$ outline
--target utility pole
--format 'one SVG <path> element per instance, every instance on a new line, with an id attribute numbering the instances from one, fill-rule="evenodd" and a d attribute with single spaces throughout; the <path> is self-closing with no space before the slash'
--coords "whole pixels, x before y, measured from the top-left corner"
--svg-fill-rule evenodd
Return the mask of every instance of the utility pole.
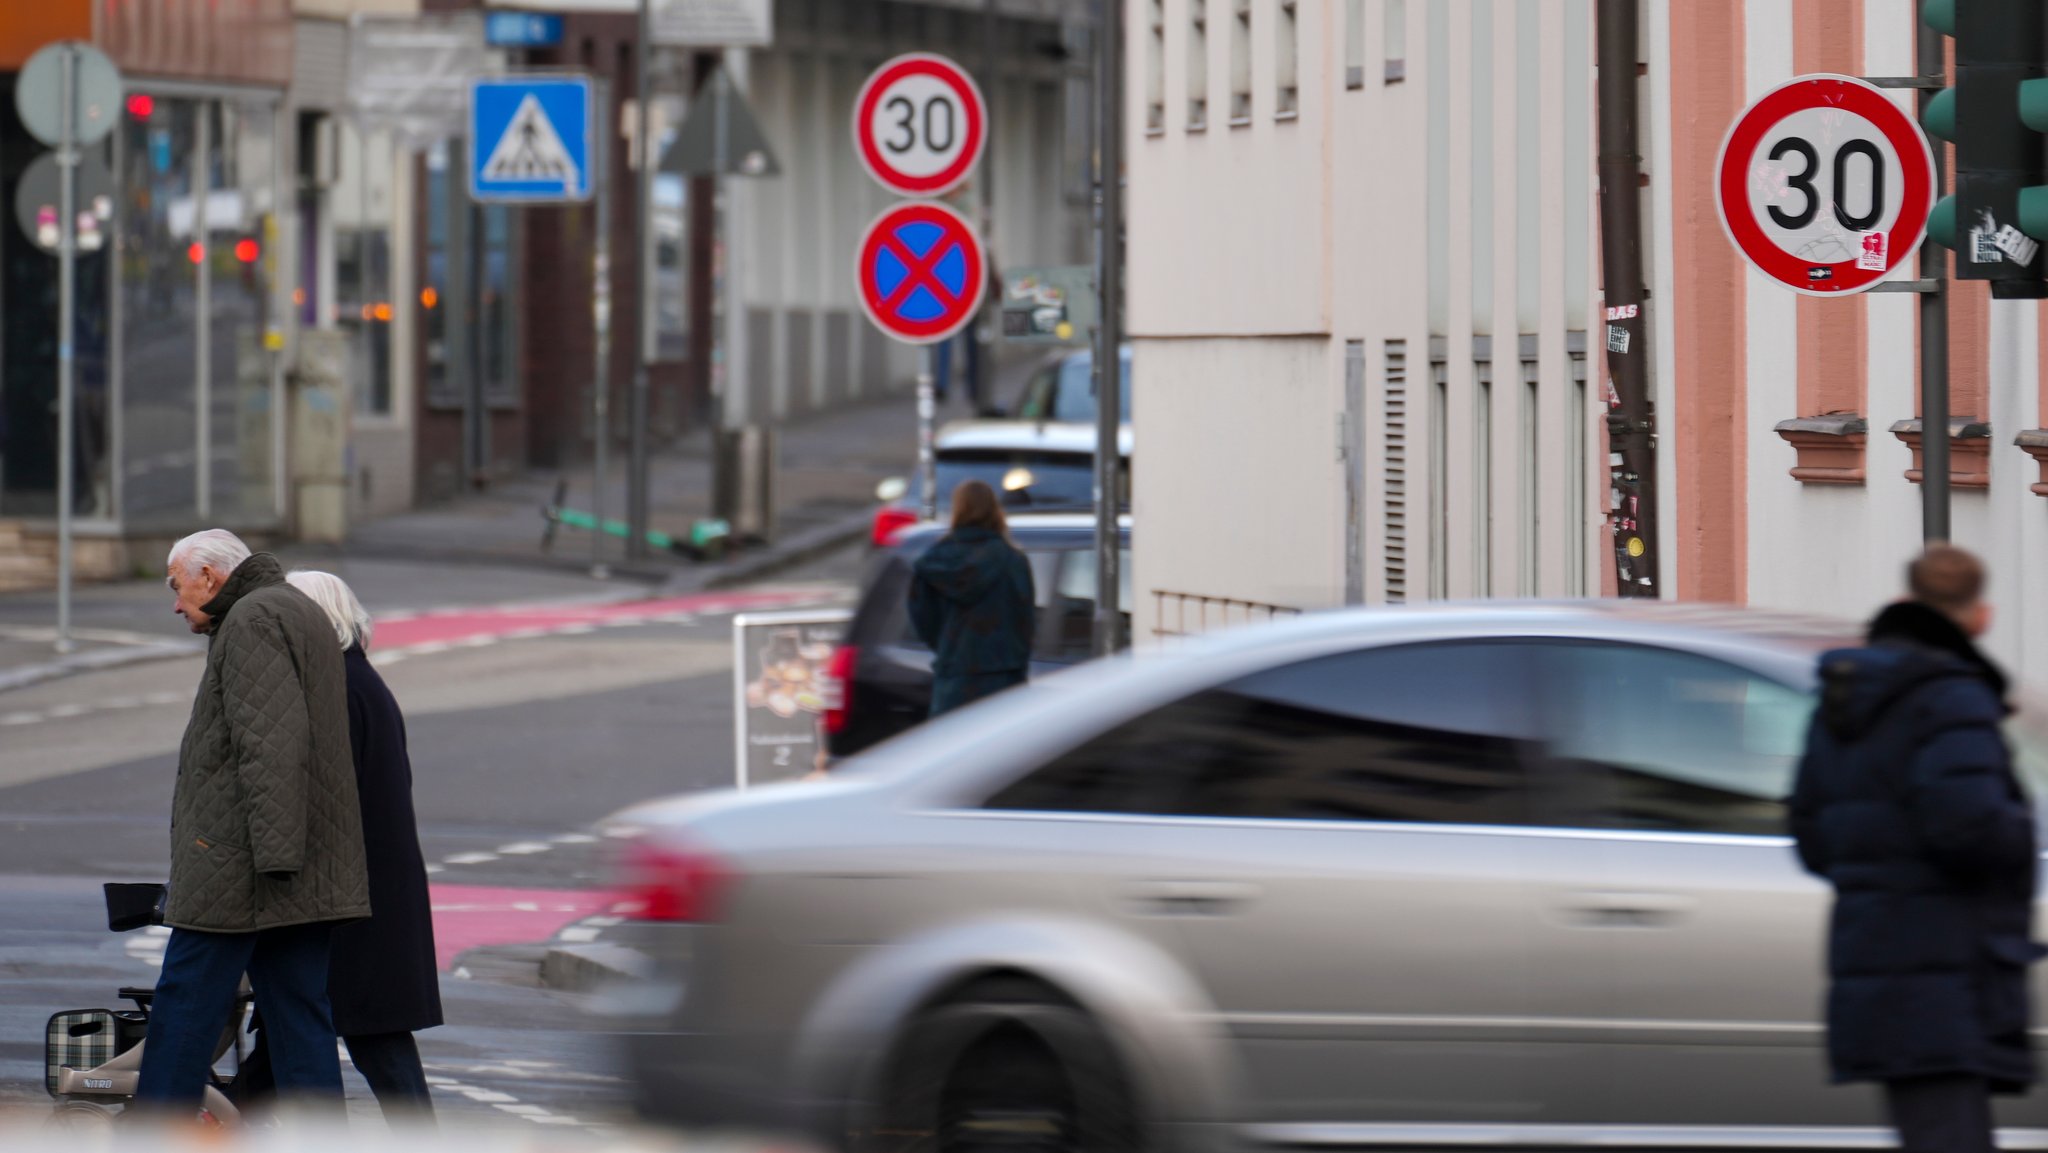
<path id="1" fill-rule="evenodd" d="M 1098 227 L 1097 232 L 1100 319 L 1094 353 L 1095 396 L 1097 412 L 1095 545 L 1097 564 L 1097 593 L 1093 637 L 1096 656 L 1108 655 L 1124 647 L 1120 599 L 1120 512 L 1121 322 L 1122 150 L 1122 0 L 1103 0 L 1100 6 L 1097 102 Z"/>
<path id="2" fill-rule="evenodd" d="M 1610 451 L 1620 462 L 1610 466 L 1609 523 L 1613 541 L 1618 596 L 1658 598 L 1660 538 L 1657 510 L 1655 417 L 1645 337 L 1648 327 L 1642 251 L 1637 63 L 1639 0 L 1600 0 L 1597 11 L 1599 172 L 1603 299 L 1608 311 L 1604 330 L 1608 376 L 1616 397 L 1607 416 Z"/>
<path id="3" fill-rule="evenodd" d="M 973 394 L 983 408 L 994 403 L 996 335 L 995 330 L 1000 311 L 1000 282 L 995 243 L 995 150 L 989 149 L 983 155 L 980 177 L 980 230 L 993 291 L 988 294 L 970 332 L 970 340 L 975 344 Z M 983 0 L 983 82 L 981 86 L 989 137 L 994 137 L 1000 105 L 1000 78 L 998 72 L 999 0 Z"/>

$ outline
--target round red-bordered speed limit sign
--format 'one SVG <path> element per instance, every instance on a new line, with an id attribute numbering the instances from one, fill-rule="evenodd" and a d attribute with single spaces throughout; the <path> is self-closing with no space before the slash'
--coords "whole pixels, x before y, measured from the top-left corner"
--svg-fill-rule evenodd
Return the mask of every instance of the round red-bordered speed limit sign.
<path id="1" fill-rule="evenodd" d="M 964 182 L 980 158 L 987 139 L 987 111 L 980 91 L 966 71 L 948 58 L 928 53 L 910 53 L 887 61 L 866 79 L 854 103 L 852 127 L 856 153 L 871 176 L 893 192 L 910 197 L 936 197 Z"/>
<path id="2" fill-rule="evenodd" d="M 1717 200 L 1725 232 L 1753 267 L 1787 287 L 1807 295 L 1834 296 L 1863 291 L 1875 285 L 1920 246 L 1935 197 L 1933 156 L 1926 137 L 1912 116 L 1870 83 L 1844 75 L 1812 74 L 1794 78 L 1762 95 L 1737 118 L 1724 139 L 1716 169 Z"/>

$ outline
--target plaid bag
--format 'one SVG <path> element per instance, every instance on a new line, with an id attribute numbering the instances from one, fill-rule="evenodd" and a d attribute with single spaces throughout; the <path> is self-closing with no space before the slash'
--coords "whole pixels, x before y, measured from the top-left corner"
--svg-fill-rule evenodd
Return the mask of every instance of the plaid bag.
<path id="1" fill-rule="evenodd" d="M 147 1018 L 143 1014 L 100 1009 L 64 1011 L 51 1017 L 46 1027 L 46 1092 L 56 1095 L 61 1070 L 65 1068 L 87 1070 L 99 1067 L 141 1042 L 146 1032 Z"/>

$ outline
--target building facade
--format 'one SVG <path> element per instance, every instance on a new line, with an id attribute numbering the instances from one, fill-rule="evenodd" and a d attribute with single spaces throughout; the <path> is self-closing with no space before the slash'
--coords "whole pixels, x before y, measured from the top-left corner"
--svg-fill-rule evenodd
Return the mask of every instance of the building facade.
<path id="1" fill-rule="evenodd" d="M 1128 0 L 1129 327 L 1136 347 L 1135 632 L 1140 645 L 1193 628 L 1216 602 L 1283 608 L 1465 597 L 1595 595 L 1614 590 L 1612 519 L 1605 435 L 1608 396 L 1599 253 L 1593 3 L 1588 0 Z M 1797 296 L 1754 273 L 1723 235 L 1711 180 L 1724 133 L 1748 101 L 1798 73 L 1910 76 L 1917 16 L 1913 0 L 1745 0 L 1721 5 L 1644 0 L 1639 45 L 1647 336 L 1625 355 L 1648 357 L 1658 420 L 1659 547 L 1665 595 L 1861 617 L 1898 594 L 1901 566 L 1919 546 L 1917 305 L 1909 293 L 1820 300 Z M 2043 306 L 1991 300 L 1982 282 L 1950 290 L 1953 537 L 1991 560 L 2000 613 L 1990 647 L 2027 676 L 2048 672 L 2048 612 L 2028 605 L 2025 574 L 2048 559 L 2048 488 L 2042 477 Z"/>

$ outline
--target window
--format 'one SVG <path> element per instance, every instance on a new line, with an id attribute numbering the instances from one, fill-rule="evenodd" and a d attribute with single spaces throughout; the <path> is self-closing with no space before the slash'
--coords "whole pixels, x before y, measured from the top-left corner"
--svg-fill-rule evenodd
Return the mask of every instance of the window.
<path id="1" fill-rule="evenodd" d="M 1448 540 L 1449 536 L 1448 495 L 1448 453 L 1449 445 L 1447 364 L 1442 360 L 1433 358 L 1431 364 L 1432 382 L 1429 400 L 1430 482 L 1428 499 L 1430 522 L 1430 557 L 1429 586 L 1432 599 L 1448 598 Z"/>
<path id="2" fill-rule="evenodd" d="M 1208 60 L 1207 23 L 1206 12 L 1207 0 L 1187 0 L 1189 7 L 1189 33 L 1186 65 L 1187 69 L 1188 131 L 1204 130 L 1207 124 Z"/>
<path id="3" fill-rule="evenodd" d="M 386 417 L 392 412 L 392 330 L 397 307 L 392 294 L 391 228 L 391 140 L 382 133 L 364 135 L 345 121 L 337 123 L 341 149 L 341 178 L 332 196 L 335 255 L 335 320 L 341 331 L 350 334 L 350 365 L 356 414 Z"/>
<path id="4" fill-rule="evenodd" d="M 1553 754 L 1587 773 L 1584 801 L 1597 825 L 1616 828 L 1779 836 L 1786 830 L 1782 799 L 1789 793 L 1815 701 L 1809 694 L 1713 659 L 1689 653 L 1627 645 L 1587 643 L 1553 650 L 1554 674 L 1544 678 L 1555 690 Z"/>
<path id="5" fill-rule="evenodd" d="M 1292 0 L 1281 0 L 1275 32 L 1276 103 L 1275 114 L 1277 119 L 1292 119 L 1299 114 L 1299 56 L 1297 4 Z"/>
<path id="6" fill-rule="evenodd" d="M 1534 733 L 1535 715 L 1521 644 L 1480 642 L 1373 649 L 1303 662 L 1255 675 L 1182 699 L 1101 734 L 1002 790 L 988 802 L 990 808 L 1248 818 L 1516 825 L 1527 823 L 1531 807 L 1522 749 Z"/>
<path id="7" fill-rule="evenodd" d="M 1405 80 L 1406 7 L 1405 0 L 1384 0 L 1383 22 L 1384 52 L 1383 83 L 1391 85 Z"/>
<path id="8" fill-rule="evenodd" d="M 1231 123 L 1236 126 L 1249 124 L 1252 113 L 1251 0 L 1232 0 L 1234 15 L 1232 23 L 1231 51 L 1232 83 Z"/>
<path id="9" fill-rule="evenodd" d="M 1519 560 L 1519 593 L 1525 597 L 1538 595 L 1541 526 L 1540 473 L 1538 458 L 1540 439 L 1540 362 L 1525 358 L 1521 363 L 1523 382 L 1519 462 L 1521 517 Z"/>
<path id="10" fill-rule="evenodd" d="M 1364 86 L 1365 46 L 1364 26 L 1365 22 L 1365 0 L 1345 0 L 1345 82 L 1347 89 L 1358 89 Z"/>
<path id="11" fill-rule="evenodd" d="M 1492 596 L 1492 564 L 1491 545 L 1493 536 L 1492 457 L 1493 453 L 1492 414 L 1493 402 L 1491 361 L 1475 361 L 1474 434 L 1474 596 Z"/>
<path id="12" fill-rule="evenodd" d="M 1150 134 L 1161 134 L 1165 128 L 1165 82 L 1164 78 L 1165 22 L 1163 0 L 1148 0 L 1148 32 L 1146 62 L 1147 130 Z"/>

